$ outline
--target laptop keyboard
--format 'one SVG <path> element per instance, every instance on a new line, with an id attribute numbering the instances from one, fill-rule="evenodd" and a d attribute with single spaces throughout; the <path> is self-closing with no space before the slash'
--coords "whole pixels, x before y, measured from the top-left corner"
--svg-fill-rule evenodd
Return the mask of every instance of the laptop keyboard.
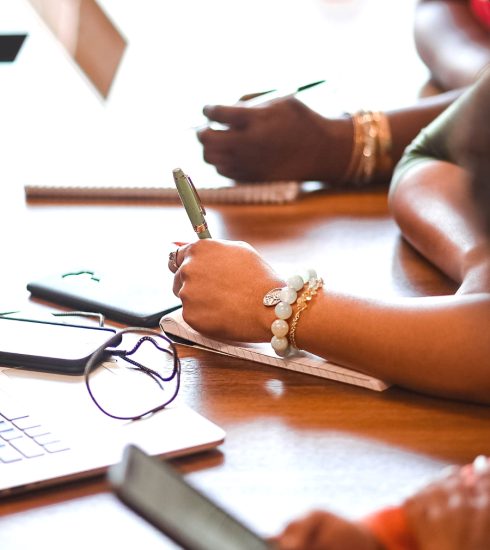
<path id="1" fill-rule="evenodd" d="M 26 409 L 25 405 L 6 400 L 2 396 L 0 407 L 0 463 L 10 463 L 25 459 L 29 459 L 70 449 L 62 441 Z"/>

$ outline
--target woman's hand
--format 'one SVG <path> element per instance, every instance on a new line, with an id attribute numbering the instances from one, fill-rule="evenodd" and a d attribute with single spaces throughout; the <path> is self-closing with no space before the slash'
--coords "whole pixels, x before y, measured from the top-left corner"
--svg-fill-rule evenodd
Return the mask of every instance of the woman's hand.
<path id="1" fill-rule="evenodd" d="M 306 181 L 310 180 L 336 182 L 340 180 L 346 171 L 352 148 L 352 124 L 349 119 L 328 120 L 294 97 L 288 97 L 268 102 L 256 107 L 215 105 L 204 107 L 204 114 L 211 120 L 228 126 L 224 131 L 207 128 L 198 132 L 197 136 L 203 147 L 203 155 L 206 162 L 214 165 L 219 173 L 236 181 L 249 182 L 291 180 Z"/>
<path id="2" fill-rule="evenodd" d="M 425 489 L 408 499 L 404 505 L 409 525 L 420 550 L 487 550 L 490 546 L 490 465 L 488 461 L 482 468 L 465 468 L 455 471 L 450 475 L 431 484 Z"/>
<path id="3" fill-rule="evenodd" d="M 173 290 L 175 295 L 181 299 L 183 307 L 183 318 L 194 329 L 209 336 L 218 336 L 225 339 L 246 342 L 264 342 L 270 340 L 271 336 L 270 326 L 275 317 L 274 309 L 265 307 L 262 302 L 264 294 L 273 288 L 286 285 L 283 281 L 250 245 L 246 243 L 205 239 L 179 248 L 175 256 L 175 263 L 169 260 L 169 267 L 175 274 Z"/>
<path id="4" fill-rule="evenodd" d="M 368 530 L 360 524 L 343 519 L 333 514 L 322 511 L 314 511 L 303 518 L 290 523 L 280 535 L 271 541 L 278 550 L 382 550 L 379 544 Z"/>

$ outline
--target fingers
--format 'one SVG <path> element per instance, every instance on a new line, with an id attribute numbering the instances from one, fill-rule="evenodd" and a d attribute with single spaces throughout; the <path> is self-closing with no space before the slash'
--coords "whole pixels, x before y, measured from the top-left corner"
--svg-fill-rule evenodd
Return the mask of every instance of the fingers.
<path id="1" fill-rule="evenodd" d="M 363 526 L 326 511 L 314 511 L 306 516 L 290 523 L 286 528 L 283 533 L 274 539 L 275 547 L 280 550 L 354 550 L 379 550 L 379 544 L 370 531 Z"/>
<path id="2" fill-rule="evenodd" d="M 488 477 L 483 479 L 476 485 L 472 500 L 472 514 L 473 520 L 469 536 L 469 543 L 468 548 L 487 548 L 490 540 L 490 486 Z"/>
<path id="3" fill-rule="evenodd" d="M 478 456 L 473 463 L 448 473 L 445 477 L 440 478 L 406 501 L 404 506 L 410 526 L 422 550 L 439 547 L 458 550 L 463 547 L 468 550 L 484 548 L 484 541 L 488 542 L 490 535 L 490 465 L 487 458 Z"/>
<path id="4" fill-rule="evenodd" d="M 490 475 L 490 458 L 483 455 L 478 455 L 474 460 L 472 464 L 473 471 L 477 475 L 487 476 Z"/>
<path id="5" fill-rule="evenodd" d="M 180 269 L 185 258 L 185 249 L 187 248 L 187 244 L 186 246 L 179 247 L 174 251 L 169 254 L 169 261 L 168 266 L 171 272 L 174 273 L 173 288 L 173 292 L 176 297 L 179 297 L 180 292 L 183 283 L 181 270 Z"/>
<path id="6" fill-rule="evenodd" d="M 247 107 L 216 105 L 208 105 L 203 108 L 203 113 L 209 120 L 221 123 L 237 129 L 243 129 L 247 124 L 250 111 Z"/>
<path id="7" fill-rule="evenodd" d="M 214 166 L 218 173 L 225 177 L 229 178 L 236 181 L 250 181 L 250 173 L 255 168 L 248 163 L 245 163 L 243 159 L 244 153 L 244 143 L 245 136 L 237 136 L 236 130 L 216 130 L 208 128 L 197 131 L 197 138 L 203 146 L 202 152 L 204 161 L 209 164 Z"/>
<path id="8" fill-rule="evenodd" d="M 168 262 L 168 266 L 169 270 L 173 273 L 176 273 L 180 265 L 179 261 L 178 260 L 178 255 L 180 247 L 176 249 L 176 250 L 169 253 Z"/>
<path id="9" fill-rule="evenodd" d="M 188 244 L 183 245 L 179 246 L 175 250 L 169 253 L 168 262 L 168 267 L 171 272 L 175 274 L 181 266 L 185 258 L 186 252 L 189 246 Z"/>
<path id="10" fill-rule="evenodd" d="M 317 511 L 314 511 L 306 516 L 291 522 L 285 529 L 282 534 L 275 539 L 276 546 L 280 550 L 297 550 L 312 549 L 319 528 L 323 522 L 327 525 L 331 515 Z"/>
<path id="11" fill-rule="evenodd" d="M 184 279 L 181 267 L 185 264 L 186 259 L 189 254 L 189 251 L 192 245 L 200 243 L 198 240 L 197 243 L 192 243 L 184 244 L 180 246 L 174 251 L 169 254 L 168 266 L 170 271 L 174 274 L 173 288 L 173 292 L 175 296 L 180 297 L 180 293 L 184 282 Z"/>
<path id="12" fill-rule="evenodd" d="M 174 276 L 173 285 L 173 292 L 176 297 L 179 297 L 181 289 L 183 284 L 181 272 L 177 271 Z"/>

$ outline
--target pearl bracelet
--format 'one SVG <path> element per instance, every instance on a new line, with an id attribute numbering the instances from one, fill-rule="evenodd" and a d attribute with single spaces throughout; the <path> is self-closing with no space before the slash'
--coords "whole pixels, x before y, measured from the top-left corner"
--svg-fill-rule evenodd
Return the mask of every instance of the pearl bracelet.
<path id="1" fill-rule="evenodd" d="M 266 293 L 263 299 L 263 304 L 267 306 L 275 306 L 275 312 L 277 319 L 273 321 L 271 328 L 272 334 L 271 345 L 277 355 L 284 357 L 292 351 L 292 347 L 296 349 L 295 333 L 300 314 L 307 306 L 306 304 L 323 284 L 322 278 L 319 279 L 315 270 L 309 269 L 304 277 L 300 275 L 294 275 L 287 279 L 286 287 L 280 288 L 275 288 Z M 293 318 L 291 329 L 287 321 L 293 314 L 293 306 L 298 298 L 298 294 L 305 286 L 307 287 L 298 302 L 300 307 Z M 308 296 L 303 299 L 306 294 Z"/>

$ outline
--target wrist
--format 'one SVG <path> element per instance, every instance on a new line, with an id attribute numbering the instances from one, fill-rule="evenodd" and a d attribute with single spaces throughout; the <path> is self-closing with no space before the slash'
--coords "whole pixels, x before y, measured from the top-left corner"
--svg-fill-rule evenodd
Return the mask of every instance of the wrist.
<path id="1" fill-rule="evenodd" d="M 287 280 L 285 286 L 271 288 L 264 296 L 262 302 L 267 309 L 273 307 L 276 318 L 270 325 L 271 335 L 271 345 L 277 355 L 285 357 L 298 351 L 298 346 L 296 340 L 296 331 L 302 312 L 308 308 L 309 304 L 323 286 L 323 279 L 317 275 L 316 270 L 308 269 L 303 273 L 290 276 Z"/>
<path id="2" fill-rule="evenodd" d="M 352 146 L 354 138 L 354 128 L 350 116 L 346 114 L 336 118 L 324 119 L 325 144 L 320 153 L 322 158 L 318 160 L 318 165 L 322 166 L 322 170 L 324 177 L 318 179 L 326 180 L 333 185 L 341 185 L 348 168 L 352 153 Z"/>
<path id="3" fill-rule="evenodd" d="M 271 324 L 275 321 L 276 317 L 274 310 L 274 308 L 264 307 L 263 302 L 263 298 L 267 292 L 268 292 L 273 288 L 282 288 L 286 286 L 286 281 L 279 279 L 271 280 L 263 285 L 261 293 L 254 297 L 254 303 L 253 308 L 257 313 L 256 324 L 259 335 L 257 339 L 258 342 L 270 342 L 271 336 Z"/>

